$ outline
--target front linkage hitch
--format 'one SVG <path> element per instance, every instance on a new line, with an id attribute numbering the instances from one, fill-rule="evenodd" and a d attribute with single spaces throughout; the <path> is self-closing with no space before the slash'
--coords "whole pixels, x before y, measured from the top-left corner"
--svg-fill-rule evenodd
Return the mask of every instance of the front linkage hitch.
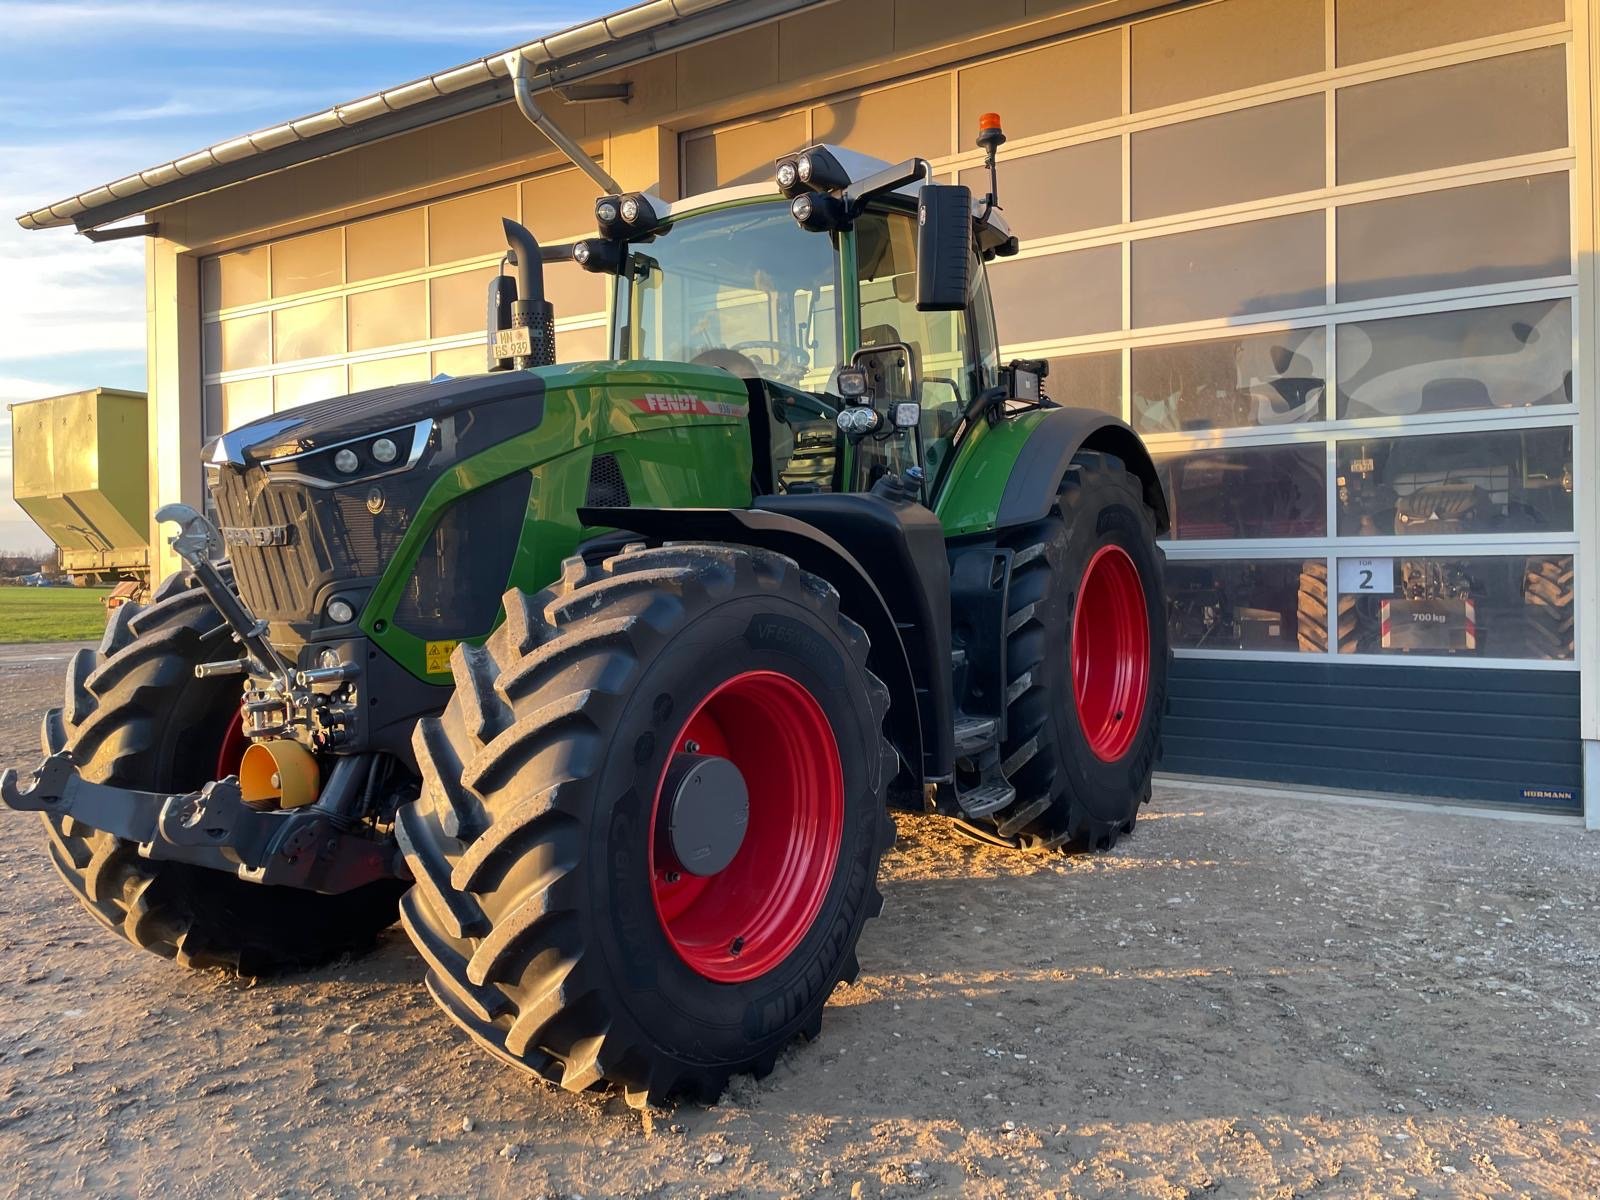
<path id="1" fill-rule="evenodd" d="M 248 881 L 331 894 L 349 891 L 375 881 L 409 877 L 392 840 L 378 840 L 352 828 L 327 801 L 358 787 L 367 770 L 366 755 L 342 758 L 318 804 L 290 811 L 261 811 L 242 801 L 237 778 L 231 776 L 184 795 L 148 792 L 89 782 L 81 777 L 69 750 L 48 755 L 24 788 L 14 768 L 0 772 L 0 803 L 13 810 L 39 812 L 75 820 L 136 844 L 145 859 L 181 861 L 231 873 Z"/>

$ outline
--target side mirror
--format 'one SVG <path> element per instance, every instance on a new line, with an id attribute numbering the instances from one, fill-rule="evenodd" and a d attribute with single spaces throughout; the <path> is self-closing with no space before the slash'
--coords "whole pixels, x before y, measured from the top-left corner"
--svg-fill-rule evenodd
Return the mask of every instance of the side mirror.
<path id="1" fill-rule="evenodd" d="M 972 222 L 971 191 L 966 186 L 925 184 L 919 192 L 917 263 L 917 310 L 922 311 L 958 311 L 965 308 L 968 296 Z"/>

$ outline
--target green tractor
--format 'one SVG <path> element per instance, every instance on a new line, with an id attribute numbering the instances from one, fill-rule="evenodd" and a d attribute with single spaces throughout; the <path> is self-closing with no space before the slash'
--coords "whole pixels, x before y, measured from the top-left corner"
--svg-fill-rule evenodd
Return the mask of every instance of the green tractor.
<path id="1" fill-rule="evenodd" d="M 609 1082 L 635 1102 L 716 1097 L 734 1072 L 766 1073 L 794 1035 L 815 1036 L 834 985 L 856 977 L 858 936 L 883 903 L 875 881 L 897 809 L 940 814 L 982 841 L 1023 849 L 1103 849 L 1132 829 L 1158 752 L 1168 656 L 1158 535 L 1168 526 L 1163 490 L 1140 438 L 1115 418 L 1050 402 L 1041 361 L 1000 362 L 984 262 L 1017 249 L 994 198 L 936 182 L 923 159 L 892 166 L 824 146 L 778 161 L 775 181 L 669 203 L 641 193 L 600 198 L 597 237 L 554 251 L 508 220 L 506 268 L 489 289 L 489 372 L 344 396 L 261 419 L 217 439 L 205 463 L 216 522 L 183 505 L 161 510 L 186 567 L 141 604 L 116 609 L 98 649 L 79 651 L 43 728 L 44 760 L 30 779 L 0 775 L 0 800 L 44 816 L 52 860 L 82 904 L 111 931 L 182 964 L 260 975 L 359 951 L 398 916 L 425 964 L 427 987 L 446 1013 L 488 1051 L 572 1090 Z M 614 360 L 556 366 L 542 264 L 559 256 L 612 276 Z"/>

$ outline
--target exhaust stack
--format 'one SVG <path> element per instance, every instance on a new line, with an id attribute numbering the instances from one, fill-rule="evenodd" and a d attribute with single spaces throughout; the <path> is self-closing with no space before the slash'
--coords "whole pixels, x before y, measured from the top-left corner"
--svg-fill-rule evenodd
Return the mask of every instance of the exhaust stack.
<path id="1" fill-rule="evenodd" d="M 488 369 L 492 371 L 551 365 L 555 362 L 554 306 L 545 298 L 542 254 L 536 239 L 526 227 L 509 218 L 502 218 L 508 249 L 505 261 L 514 268 L 514 278 L 502 274 L 491 280 L 488 296 Z"/>

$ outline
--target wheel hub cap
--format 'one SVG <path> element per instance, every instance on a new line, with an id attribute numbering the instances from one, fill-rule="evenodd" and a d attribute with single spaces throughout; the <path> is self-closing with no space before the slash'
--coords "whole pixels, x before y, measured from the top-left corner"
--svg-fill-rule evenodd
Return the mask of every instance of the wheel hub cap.
<path id="1" fill-rule="evenodd" d="M 679 752 L 669 765 L 663 791 L 669 799 L 668 838 L 673 856 L 684 871 L 699 877 L 712 877 L 728 867 L 743 844 L 749 817 L 749 796 L 743 775 L 732 761 L 720 757 Z"/>

